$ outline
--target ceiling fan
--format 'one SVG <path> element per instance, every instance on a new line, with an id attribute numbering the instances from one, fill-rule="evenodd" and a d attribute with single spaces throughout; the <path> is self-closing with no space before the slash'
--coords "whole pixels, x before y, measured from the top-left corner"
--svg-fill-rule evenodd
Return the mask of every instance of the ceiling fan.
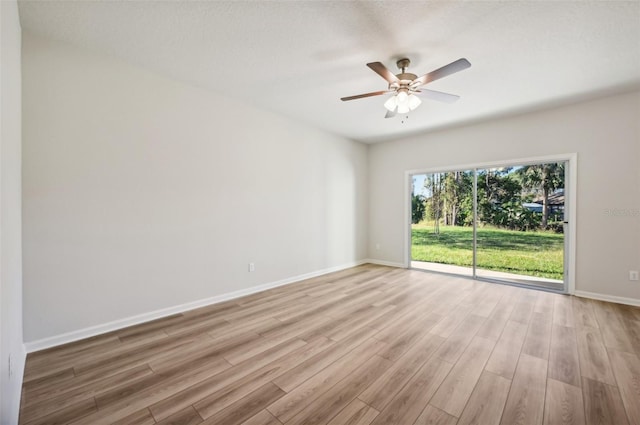
<path id="1" fill-rule="evenodd" d="M 411 62 L 408 58 L 398 59 L 396 65 L 402 72 L 394 76 L 381 62 L 368 63 L 367 66 L 387 81 L 389 85 L 387 90 L 368 93 L 340 98 L 342 101 L 346 101 L 387 94 L 394 94 L 383 104 L 387 110 L 385 118 L 390 118 L 399 113 L 403 114 L 411 111 L 418 107 L 422 102 L 419 96 L 448 103 L 456 102 L 460 96 L 422 88 L 426 84 L 468 68 L 472 65 L 467 59 L 462 58 L 422 76 L 418 78 L 415 74 L 405 72 Z"/>

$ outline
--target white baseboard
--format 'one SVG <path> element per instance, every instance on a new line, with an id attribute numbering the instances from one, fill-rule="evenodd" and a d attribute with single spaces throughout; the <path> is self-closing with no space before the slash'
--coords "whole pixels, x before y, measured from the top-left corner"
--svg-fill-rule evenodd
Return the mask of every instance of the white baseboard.
<path id="1" fill-rule="evenodd" d="M 580 297 L 593 299 L 621 304 L 624 304 L 634 306 L 640 306 L 640 299 L 636 299 L 632 298 L 615 296 L 597 293 L 576 290 L 573 295 Z"/>
<path id="2" fill-rule="evenodd" d="M 154 320 L 175 314 L 222 302 L 264 291 L 330 273 L 361 265 L 370 261 L 362 260 L 292 277 L 216 296 L 137 315 L 90 327 L 85 328 L 38 340 L 25 343 L 26 352 L 30 353 L 61 345 L 113 331 Z"/>
<path id="3" fill-rule="evenodd" d="M 363 262 L 368 263 L 392 267 L 402 268 L 406 268 L 405 264 L 375 259 L 367 259 Z"/>

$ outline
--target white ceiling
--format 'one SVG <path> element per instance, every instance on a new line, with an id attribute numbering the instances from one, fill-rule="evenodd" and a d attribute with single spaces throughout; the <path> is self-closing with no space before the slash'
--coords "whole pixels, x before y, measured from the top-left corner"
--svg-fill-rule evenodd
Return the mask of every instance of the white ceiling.
<path id="1" fill-rule="evenodd" d="M 621 2 L 601 1 L 482 1 L 475 2 L 339 1 L 19 1 L 22 29 L 109 54 L 177 79 L 205 87 L 353 139 L 372 142 L 441 127 L 640 87 L 640 1 Z M 395 73 L 395 58 L 406 55 L 413 61 L 408 71 L 421 75 L 465 56 L 473 67 L 428 85 L 432 89 L 461 95 L 461 99 L 453 105 L 427 100 L 405 120 L 384 118 L 383 96 L 341 103 L 339 97 L 386 89 L 386 82 L 364 65 L 379 60 Z"/>

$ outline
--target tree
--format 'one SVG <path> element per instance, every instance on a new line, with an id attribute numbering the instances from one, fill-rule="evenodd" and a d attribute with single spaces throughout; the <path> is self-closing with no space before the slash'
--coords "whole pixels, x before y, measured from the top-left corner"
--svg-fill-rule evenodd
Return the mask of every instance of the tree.
<path id="1" fill-rule="evenodd" d="M 473 171 L 469 170 L 465 171 L 459 171 L 429 174 L 425 176 L 424 184 L 424 188 L 426 208 L 426 217 L 434 222 L 434 233 L 439 234 L 439 224 L 442 219 L 444 225 L 450 226 L 471 225 L 473 217 Z"/>
<path id="2" fill-rule="evenodd" d="M 448 172 L 443 174 L 442 205 L 444 224 L 455 226 L 469 224 L 468 219 L 473 215 L 473 171 L 460 171 Z"/>
<path id="3" fill-rule="evenodd" d="M 442 216 L 443 204 L 442 194 L 443 190 L 443 184 L 444 174 L 436 173 L 427 175 L 424 185 L 430 196 L 427 200 L 428 210 L 432 219 L 434 220 L 434 233 L 439 235 L 439 223 Z"/>
<path id="4" fill-rule="evenodd" d="M 478 176 L 478 217 L 480 222 L 513 230 L 528 230 L 540 228 L 541 215 L 524 207 L 523 203 L 529 195 L 525 196 L 518 169 L 510 168 L 494 169 L 480 170 Z"/>
<path id="5" fill-rule="evenodd" d="M 549 210 L 548 201 L 551 194 L 556 190 L 564 187 L 564 162 L 554 163 L 540 164 L 524 166 L 517 171 L 522 183 L 523 187 L 542 195 L 542 200 L 543 204 L 541 226 L 546 229 L 548 225 Z"/>
<path id="6" fill-rule="evenodd" d="M 443 196 L 444 212 L 444 225 L 457 225 L 458 208 L 460 192 L 460 184 L 461 178 L 460 176 L 461 172 L 456 171 L 445 173 L 444 182 L 444 192 Z"/>
<path id="7" fill-rule="evenodd" d="M 424 196 L 420 195 L 412 194 L 412 224 L 416 224 L 422 221 L 425 217 L 426 209 L 425 200 Z"/>

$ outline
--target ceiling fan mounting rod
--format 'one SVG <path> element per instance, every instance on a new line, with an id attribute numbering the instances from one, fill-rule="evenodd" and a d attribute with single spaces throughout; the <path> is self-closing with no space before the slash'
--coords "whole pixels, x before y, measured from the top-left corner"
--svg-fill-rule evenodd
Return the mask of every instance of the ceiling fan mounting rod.
<path id="1" fill-rule="evenodd" d="M 402 73 L 405 73 L 405 69 L 409 67 L 410 63 L 410 60 L 407 58 L 401 58 L 403 59 L 399 59 L 396 63 L 398 68 L 401 69 Z"/>
<path id="2" fill-rule="evenodd" d="M 407 85 L 418 77 L 414 74 L 406 72 L 406 68 L 410 65 L 410 60 L 407 58 L 403 58 L 396 62 L 397 66 L 401 71 L 401 73 L 397 74 L 396 73 L 396 77 L 401 86 L 403 85 Z"/>

